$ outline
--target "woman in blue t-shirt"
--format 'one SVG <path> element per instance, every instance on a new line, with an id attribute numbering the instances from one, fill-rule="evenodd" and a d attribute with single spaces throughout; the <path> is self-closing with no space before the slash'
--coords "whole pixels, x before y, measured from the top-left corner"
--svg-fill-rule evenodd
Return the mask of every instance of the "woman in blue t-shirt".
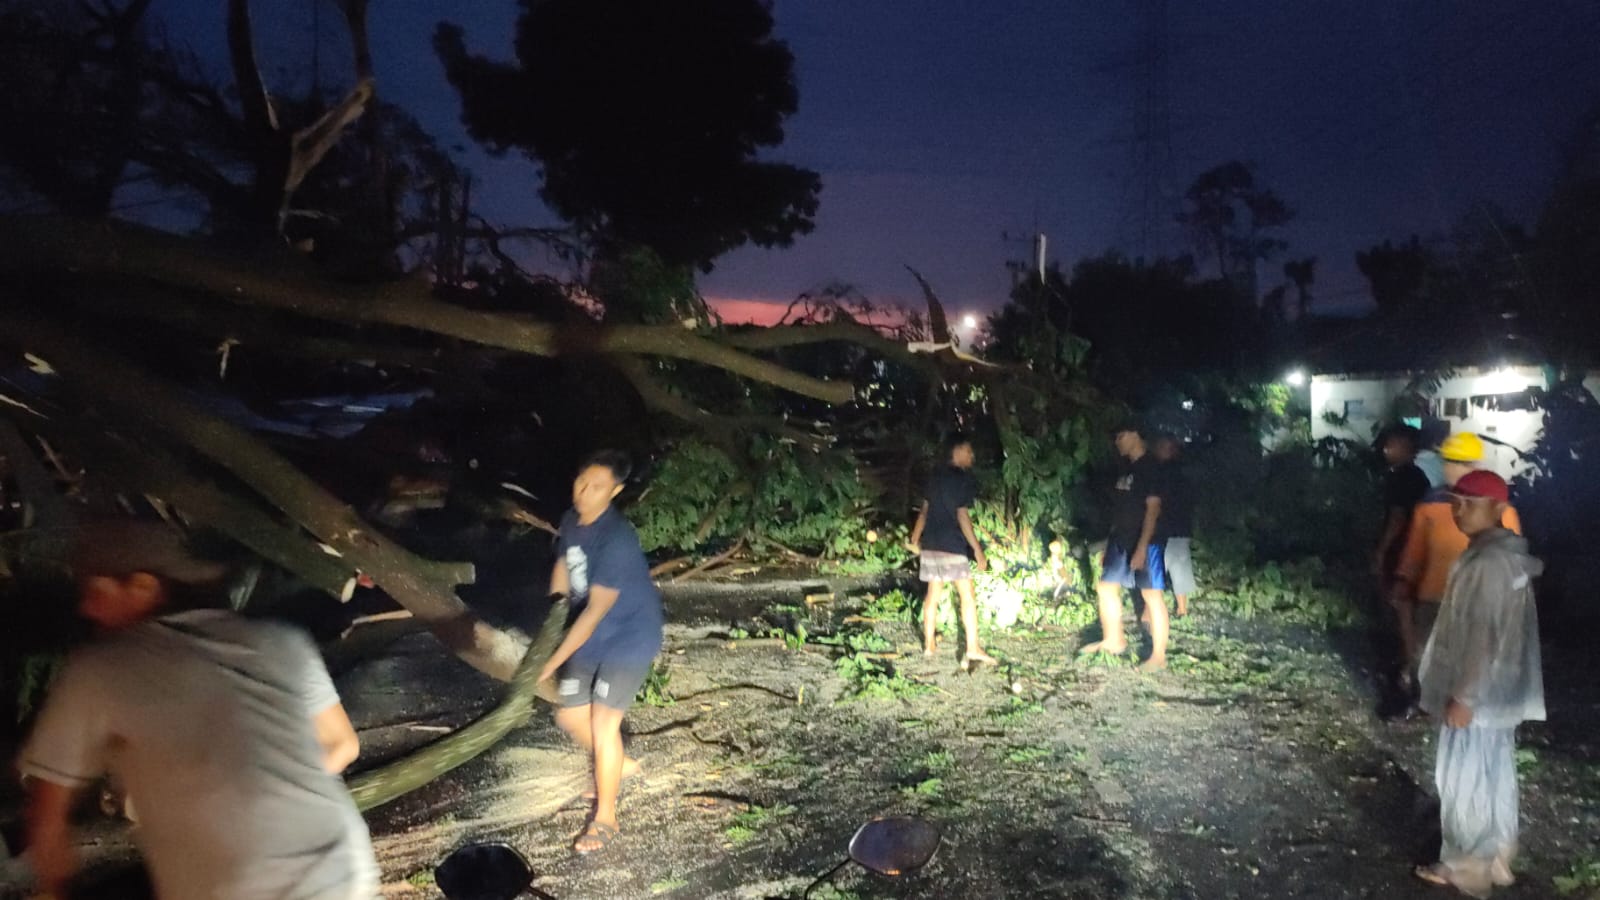
<path id="1" fill-rule="evenodd" d="M 559 676 L 557 724 L 594 758 L 595 811 L 590 823 L 573 847 L 582 855 L 603 849 L 619 834 L 616 807 L 621 780 L 638 772 L 638 762 L 626 756 L 620 735 L 623 716 L 647 678 L 662 642 L 663 610 L 635 529 L 611 504 L 625 484 L 632 468 L 625 455 L 614 451 L 602 451 L 590 457 L 580 469 L 573 488 L 573 509 L 562 518 L 557 541 L 558 559 L 551 574 L 551 593 L 568 596 L 576 616 L 567 634 L 542 670 L 540 681 Z"/>

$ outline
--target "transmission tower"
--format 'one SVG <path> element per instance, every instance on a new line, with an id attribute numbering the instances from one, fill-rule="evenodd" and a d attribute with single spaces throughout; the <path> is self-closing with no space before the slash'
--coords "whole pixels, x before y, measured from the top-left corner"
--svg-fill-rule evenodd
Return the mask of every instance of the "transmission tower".
<path id="1" fill-rule="evenodd" d="M 1175 231 L 1174 217 L 1178 210 L 1179 194 L 1175 176 L 1172 137 L 1170 64 L 1171 50 L 1168 0 L 1139 0 L 1137 66 L 1138 92 L 1133 133 L 1133 200 L 1137 205 L 1134 222 L 1138 253 L 1148 258 L 1172 251 Z"/>

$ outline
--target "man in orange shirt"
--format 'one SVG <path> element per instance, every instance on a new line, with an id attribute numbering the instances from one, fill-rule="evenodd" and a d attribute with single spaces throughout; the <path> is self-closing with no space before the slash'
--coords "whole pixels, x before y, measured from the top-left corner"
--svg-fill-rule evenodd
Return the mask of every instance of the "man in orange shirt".
<path id="1" fill-rule="evenodd" d="M 1469 538 L 1456 525 L 1452 516 L 1449 490 L 1464 476 L 1482 465 L 1485 453 L 1484 443 L 1475 433 L 1462 433 L 1449 436 L 1440 446 L 1439 453 L 1443 461 L 1445 486 L 1433 491 L 1414 508 L 1406 540 L 1396 567 L 1390 601 L 1397 610 L 1407 667 L 1403 677 L 1407 690 L 1413 690 L 1418 663 L 1438 614 L 1450 569 L 1468 546 Z M 1515 509 L 1507 504 L 1500 525 L 1520 535 L 1520 519 Z"/>

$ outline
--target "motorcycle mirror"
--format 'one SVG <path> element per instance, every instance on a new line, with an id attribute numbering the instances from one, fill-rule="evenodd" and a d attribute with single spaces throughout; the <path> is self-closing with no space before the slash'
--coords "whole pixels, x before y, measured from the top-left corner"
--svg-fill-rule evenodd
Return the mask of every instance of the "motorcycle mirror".
<path id="1" fill-rule="evenodd" d="M 860 865 L 879 874 L 892 877 L 910 873 L 925 866 L 935 854 L 941 840 L 940 831 L 935 825 L 921 818 L 906 816 L 878 818 L 861 826 L 852 839 L 848 850 L 850 858 Z"/>
<path id="2" fill-rule="evenodd" d="M 534 876 L 531 867 L 518 851 L 504 843 L 474 843 L 457 848 L 437 866 L 434 873 L 436 885 L 447 900 L 512 900 L 530 888 Z"/>

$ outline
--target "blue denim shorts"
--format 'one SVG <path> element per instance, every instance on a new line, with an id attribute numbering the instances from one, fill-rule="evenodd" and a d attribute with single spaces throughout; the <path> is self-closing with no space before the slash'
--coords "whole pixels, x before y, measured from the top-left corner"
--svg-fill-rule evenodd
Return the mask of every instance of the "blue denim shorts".
<path id="1" fill-rule="evenodd" d="M 1113 541 L 1108 543 L 1103 558 L 1103 571 L 1099 583 L 1143 590 L 1165 590 L 1168 583 L 1164 554 L 1164 544 L 1154 543 L 1147 548 L 1145 569 L 1136 572 L 1130 567 L 1131 548 L 1124 547 Z"/>

